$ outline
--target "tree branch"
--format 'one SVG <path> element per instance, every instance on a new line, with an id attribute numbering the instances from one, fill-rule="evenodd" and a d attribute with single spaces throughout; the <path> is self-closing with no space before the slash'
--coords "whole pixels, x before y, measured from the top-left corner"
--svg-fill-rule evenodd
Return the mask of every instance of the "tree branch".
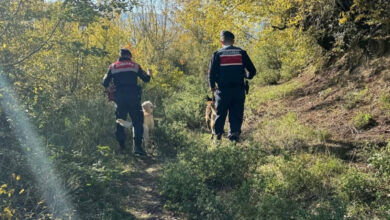
<path id="1" fill-rule="evenodd" d="M 30 58 L 33 55 L 41 50 L 44 46 L 48 44 L 48 43 L 54 35 L 58 27 L 62 20 L 60 19 L 56 24 L 51 32 L 50 36 L 48 37 L 44 43 L 43 43 L 38 47 L 29 53 L 28 55 L 21 59 L 13 63 L 9 63 L 4 65 L 4 66 L 9 67 L 14 66 L 23 62 Z"/>
<path id="2" fill-rule="evenodd" d="M 11 22 L 12 21 L 9 21 L 6 26 L 3 30 L 1 34 L 0 33 L 0 38 L 6 33 L 10 26 Z M 15 16 L 16 16 L 20 9 L 23 2 L 23 0 L 20 0 L 20 1 L 16 10 L 12 16 L 11 17 L 11 18 Z M 10 18 L 9 20 L 11 20 Z"/>

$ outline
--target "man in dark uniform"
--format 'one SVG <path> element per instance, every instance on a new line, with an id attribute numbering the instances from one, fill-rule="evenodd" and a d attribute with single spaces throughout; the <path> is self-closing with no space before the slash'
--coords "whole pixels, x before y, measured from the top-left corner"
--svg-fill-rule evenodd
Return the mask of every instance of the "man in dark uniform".
<path id="1" fill-rule="evenodd" d="M 140 155 L 146 155 L 146 154 L 142 147 L 143 127 L 144 116 L 141 105 L 141 89 L 137 83 L 137 77 L 141 78 L 145 82 L 150 82 L 151 74 L 150 70 L 146 73 L 139 65 L 131 60 L 132 56 L 130 51 L 127 49 L 121 49 L 119 60 L 109 66 L 107 74 L 103 77 L 103 87 L 108 88 L 112 80 L 115 88 L 114 96 L 114 100 L 117 106 L 116 109 L 116 119 L 121 119 L 126 120 L 128 114 L 130 115 L 134 129 L 134 144 L 135 146 L 134 153 Z M 116 138 L 119 143 L 122 153 L 125 148 L 125 132 L 124 127 L 117 123 L 116 132 Z"/>
<path id="2" fill-rule="evenodd" d="M 243 121 L 243 117 L 245 97 L 245 79 L 251 79 L 256 75 L 256 70 L 246 51 L 238 47 L 234 47 L 234 35 L 229 31 L 222 31 L 220 35 L 220 40 L 223 46 L 224 47 L 214 53 L 211 59 L 209 70 L 209 85 L 215 96 L 216 106 L 215 135 L 219 141 L 224 131 L 224 126 L 227 114 L 228 112 L 230 128 L 228 135 L 229 140 L 234 141 L 239 141 L 239 137 L 241 132 L 241 126 Z"/>

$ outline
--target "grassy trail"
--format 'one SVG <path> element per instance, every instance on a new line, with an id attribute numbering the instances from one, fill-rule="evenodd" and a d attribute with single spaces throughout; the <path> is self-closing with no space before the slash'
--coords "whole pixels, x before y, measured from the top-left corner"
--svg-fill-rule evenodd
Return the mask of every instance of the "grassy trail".
<path id="1" fill-rule="evenodd" d="M 174 220 L 179 218 L 174 216 L 174 215 L 163 208 L 165 203 L 162 197 L 160 196 L 158 187 L 159 185 L 159 180 L 162 170 L 163 161 L 147 157 L 145 158 L 134 158 L 134 170 L 129 177 L 124 180 L 122 180 L 123 188 L 128 189 L 129 194 L 121 197 L 122 207 L 136 219 L 161 220 Z"/>

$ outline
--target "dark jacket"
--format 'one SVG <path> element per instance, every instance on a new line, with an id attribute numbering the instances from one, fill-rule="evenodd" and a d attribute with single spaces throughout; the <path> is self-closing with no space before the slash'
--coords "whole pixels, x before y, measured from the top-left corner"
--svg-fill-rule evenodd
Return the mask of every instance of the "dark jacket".
<path id="1" fill-rule="evenodd" d="M 219 50 L 214 53 L 210 62 L 209 73 L 209 85 L 211 89 L 215 89 L 217 84 L 219 89 L 230 88 L 245 88 L 244 79 L 251 79 L 256 75 L 256 70 L 246 51 L 238 47 L 230 46 L 225 46 Z"/>
<path id="2" fill-rule="evenodd" d="M 103 77 L 103 86 L 107 89 L 109 86 L 111 81 L 113 81 L 115 89 L 114 98 L 116 103 L 117 102 L 133 100 L 135 98 L 140 98 L 141 91 L 137 83 L 137 77 L 141 78 L 145 82 L 150 82 L 150 76 L 145 73 L 140 66 L 140 65 L 134 62 L 129 59 L 120 58 L 119 60 L 109 66 L 107 74 Z"/>

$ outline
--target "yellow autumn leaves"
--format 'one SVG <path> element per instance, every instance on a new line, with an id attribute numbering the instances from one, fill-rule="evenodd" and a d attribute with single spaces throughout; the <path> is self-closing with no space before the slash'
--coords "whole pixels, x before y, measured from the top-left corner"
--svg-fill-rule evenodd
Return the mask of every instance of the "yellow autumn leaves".
<path id="1" fill-rule="evenodd" d="M 11 200 L 14 194 L 15 194 L 15 190 L 14 188 L 10 188 L 9 185 L 4 183 L 0 187 L 0 199 L 2 195 L 5 195 L 5 200 L 3 201 L 9 201 L 8 204 L 11 204 Z M 12 209 L 10 205 L 7 205 L 2 211 L 0 208 L 0 219 L 11 219 L 14 215 L 16 211 L 15 209 Z M 12 179 L 17 181 L 17 182 L 21 180 L 21 176 L 14 173 L 12 173 Z M 25 189 L 23 188 L 19 190 L 18 195 L 20 195 L 24 193 Z"/>

